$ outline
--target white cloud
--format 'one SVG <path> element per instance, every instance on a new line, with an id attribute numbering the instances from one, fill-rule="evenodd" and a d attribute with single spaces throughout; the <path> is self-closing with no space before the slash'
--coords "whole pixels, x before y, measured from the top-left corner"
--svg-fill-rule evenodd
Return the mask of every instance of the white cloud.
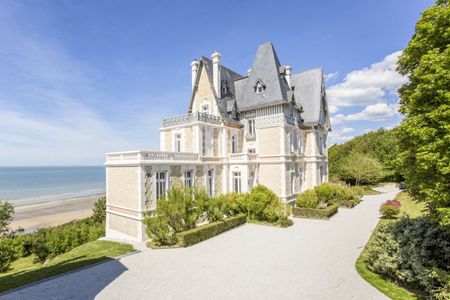
<path id="1" fill-rule="evenodd" d="M 396 72 L 396 64 L 401 51 L 398 51 L 386 56 L 382 61 L 375 63 L 368 67 L 348 73 L 342 82 L 328 88 L 327 93 L 330 106 L 334 106 L 336 112 L 340 107 L 363 106 L 368 106 L 376 103 L 389 102 L 387 98 L 397 93 L 397 89 L 407 81 L 405 77 Z"/>
<path id="2" fill-rule="evenodd" d="M 343 133 L 350 133 L 354 131 L 354 129 L 352 128 L 344 128 L 340 131 Z"/>
<path id="3" fill-rule="evenodd" d="M 336 78 L 338 74 L 338 72 L 331 72 L 333 73 L 328 73 L 324 75 L 325 81 L 329 81 Z"/>
<path id="4" fill-rule="evenodd" d="M 398 115 L 398 105 L 396 104 L 376 103 L 378 104 L 369 105 L 363 110 L 357 113 L 345 115 L 343 114 L 338 114 L 331 117 L 331 123 L 336 125 L 344 122 L 357 121 L 363 121 L 361 120 L 370 121 L 382 121 L 387 120 L 397 115 Z"/>

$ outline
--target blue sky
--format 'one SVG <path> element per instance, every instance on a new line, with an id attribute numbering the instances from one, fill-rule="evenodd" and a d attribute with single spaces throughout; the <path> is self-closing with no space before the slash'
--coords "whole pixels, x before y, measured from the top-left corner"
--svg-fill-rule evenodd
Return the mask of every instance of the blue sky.
<path id="1" fill-rule="evenodd" d="M 97 165 L 104 162 L 104 152 L 138 149 L 159 149 L 159 128 L 164 117 L 186 113 L 191 86 L 190 62 L 201 55 L 209 56 L 216 49 L 222 54 L 222 64 L 244 75 L 250 66 L 258 45 L 268 40 L 272 41 L 282 64 L 291 64 L 294 73 L 320 66 L 326 71 L 333 130 L 328 143 L 342 142 L 356 135 L 381 127 L 389 128 L 396 125 L 402 117 L 397 113 L 398 100 L 396 89 L 406 80 L 395 72 L 396 59 L 411 37 L 421 11 L 432 5 L 433 1 L 415 0 L 340 1 L 175 1 L 75 0 L 71 1 L 33 0 L 1 0 L 0 5 L 0 160 L 0 166 L 29 165 Z"/>

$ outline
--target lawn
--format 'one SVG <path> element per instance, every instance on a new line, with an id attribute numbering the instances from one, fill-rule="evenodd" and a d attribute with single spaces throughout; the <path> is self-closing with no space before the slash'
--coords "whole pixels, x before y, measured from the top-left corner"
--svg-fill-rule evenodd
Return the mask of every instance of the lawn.
<path id="1" fill-rule="evenodd" d="M 387 296 L 395 300 L 405 299 L 410 300 L 415 299 L 419 299 L 419 297 L 405 289 L 397 285 L 384 277 L 370 271 L 365 264 L 365 260 L 367 256 L 367 250 L 370 246 L 371 242 L 378 227 L 385 222 L 396 222 L 392 220 L 379 219 L 380 220 L 371 237 L 356 262 L 356 268 L 361 277 Z M 412 218 L 416 218 L 422 216 L 424 213 L 425 207 L 423 203 L 415 202 L 406 192 L 402 192 L 397 195 L 395 199 L 401 202 L 400 215 L 405 214 Z"/>
<path id="2" fill-rule="evenodd" d="M 98 240 L 84 244 L 54 258 L 50 261 L 43 264 L 37 263 L 33 263 L 33 256 L 18 259 L 14 262 L 8 272 L 4 273 L 0 273 L 0 292 L 2 292 L 37 281 L 66 272 L 78 269 L 88 265 L 113 258 L 134 251 L 133 247 L 129 244 Z"/>

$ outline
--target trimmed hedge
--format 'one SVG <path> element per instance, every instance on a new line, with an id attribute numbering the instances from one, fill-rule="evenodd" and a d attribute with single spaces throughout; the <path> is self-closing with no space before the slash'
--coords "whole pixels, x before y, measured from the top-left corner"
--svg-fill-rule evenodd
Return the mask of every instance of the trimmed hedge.
<path id="1" fill-rule="evenodd" d="M 302 208 L 294 207 L 292 208 L 292 212 L 294 217 L 313 218 L 328 219 L 332 216 L 337 213 L 339 205 L 340 204 L 334 204 L 327 207 L 328 208 L 320 209 Z"/>
<path id="2" fill-rule="evenodd" d="M 178 243 L 181 247 L 187 247 L 195 244 L 215 236 L 223 232 L 238 226 L 246 222 L 246 216 L 242 214 L 236 216 L 230 217 L 224 220 L 219 221 L 211 223 L 183 232 L 177 233 Z"/>

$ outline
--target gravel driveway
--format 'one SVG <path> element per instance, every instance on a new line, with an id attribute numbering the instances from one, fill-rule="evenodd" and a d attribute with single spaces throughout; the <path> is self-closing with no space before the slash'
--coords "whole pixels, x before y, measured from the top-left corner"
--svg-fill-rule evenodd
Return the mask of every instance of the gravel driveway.
<path id="1" fill-rule="evenodd" d="M 360 277 L 353 266 L 358 256 L 378 221 L 378 209 L 381 202 L 394 197 L 398 190 L 391 188 L 383 188 L 383 194 L 364 197 L 364 201 L 353 209 L 339 209 L 339 213 L 329 221 L 321 220 L 294 219 L 294 225 L 286 229 L 252 224 L 247 224 L 211 239 L 188 248 L 161 250 L 149 250 L 98 265 L 18 290 L 2 297 L 6 299 L 90 299 L 95 297 L 99 299 L 353 299 L 388 299 Z"/>

